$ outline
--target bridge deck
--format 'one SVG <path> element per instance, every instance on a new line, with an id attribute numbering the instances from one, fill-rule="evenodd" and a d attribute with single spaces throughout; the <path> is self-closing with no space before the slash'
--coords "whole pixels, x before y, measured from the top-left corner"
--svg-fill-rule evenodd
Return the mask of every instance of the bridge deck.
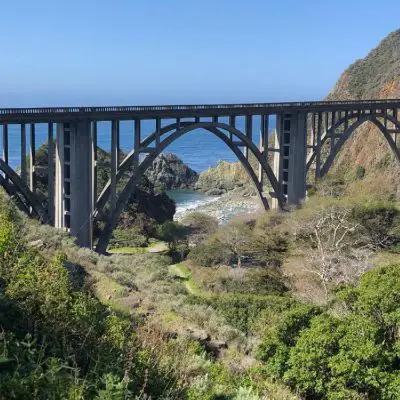
<path id="1" fill-rule="evenodd" d="M 383 99 L 379 100 L 328 101 L 295 102 L 265 103 L 223 104 L 195 105 L 165 105 L 143 106 L 116 106 L 94 107 L 55 107 L 33 108 L 0 108 L 0 122 L 18 123 L 23 122 L 61 122 L 73 119 L 86 118 L 94 120 L 110 120 L 114 119 L 125 120 L 137 118 L 144 119 L 151 119 L 159 117 L 166 118 L 179 118 L 242 115 L 272 114 L 292 110 L 305 110 L 311 112 L 336 111 L 345 111 L 365 109 L 393 108 L 400 109 L 400 99 Z"/>

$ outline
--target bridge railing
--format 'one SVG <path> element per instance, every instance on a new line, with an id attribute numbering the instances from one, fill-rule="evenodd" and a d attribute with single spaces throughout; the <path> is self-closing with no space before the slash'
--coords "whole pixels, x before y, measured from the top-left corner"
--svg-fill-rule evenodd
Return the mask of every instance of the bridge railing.
<path id="1" fill-rule="evenodd" d="M 381 99 L 379 100 L 362 100 L 340 101 L 323 101 L 301 102 L 260 103 L 226 104 L 181 105 L 165 105 L 143 106 L 115 106 L 93 107 L 55 107 L 33 108 L 0 108 L 0 115 L 30 115 L 34 114 L 39 115 L 66 114 L 91 114 L 96 113 L 119 112 L 119 113 L 149 111 L 178 111 L 228 109 L 260 108 L 310 108 L 322 106 L 359 106 L 366 105 L 371 106 L 388 105 L 394 103 L 400 107 L 400 99 Z"/>

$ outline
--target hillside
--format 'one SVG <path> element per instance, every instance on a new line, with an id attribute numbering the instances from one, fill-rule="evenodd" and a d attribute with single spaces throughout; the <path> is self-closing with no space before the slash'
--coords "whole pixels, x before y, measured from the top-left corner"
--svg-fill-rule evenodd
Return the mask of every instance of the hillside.
<path id="1" fill-rule="evenodd" d="M 291 213 L 267 213 L 254 220 L 237 220 L 219 227 L 212 218 L 196 213 L 180 227 L 170 222 L 164 231 L 168 249 L 158 254 L 147 252 L 101 256 L 89 250 L 76 247 L 67 233 L 38 223 L 19 214 L 4 194 L 0 190 L 0 399 L 103 399 L 236 400 L 399 399 L 399 366 L 398 347 L 400 274 L 398 249 L 400 244 L 400 210 L 391 202 L 355 202 L 345 199 L 312 198 L 304 207 Z M 181 262 L 174 264 L 173 259 L 186 242 L 192 242 L 195 235 L 197 240 L 186 259 L 184 249 Z M 314 247 L 316 238 L 323 243 L 319 248 Z M 321 219 L 331 219 L 332 223 L 320 224 Z"/>
<path id="2" fill-rule="evenodd" d="M 374 49 L 364 58 L 353 63 L 341 76 L 326 100 L 335 100 L 385 98 L 400 98 L 400 29 L 389 35 Z M 379 195 L 390 195 L 398 197 L 397 193 L 400 187 L 399 170 L 399 165 L 383 136 L 376 127 L 371 124 L 363 124 L 348 141 L 339 156 L 332 172 L 354 177 L 357 166 L 363 166 L 366 172 L 363 182 L 356 183 L 357 190 L 361 190 Z"/>

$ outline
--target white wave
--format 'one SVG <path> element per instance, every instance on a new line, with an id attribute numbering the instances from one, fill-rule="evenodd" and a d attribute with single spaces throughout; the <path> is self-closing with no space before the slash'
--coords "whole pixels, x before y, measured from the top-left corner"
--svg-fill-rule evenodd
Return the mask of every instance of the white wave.
<path id="1" fill-rule="evenodd" d="M 203 205 L 211 203 L 217 201 L 219 197 L 215 196 L 216 197 L 207 197 L 202 199 L 190 200 L 189 200 L 177 205 L 176 210 L 175 216 L 183 213 L 189 210 L 192 210 L 197 208 Z"/>

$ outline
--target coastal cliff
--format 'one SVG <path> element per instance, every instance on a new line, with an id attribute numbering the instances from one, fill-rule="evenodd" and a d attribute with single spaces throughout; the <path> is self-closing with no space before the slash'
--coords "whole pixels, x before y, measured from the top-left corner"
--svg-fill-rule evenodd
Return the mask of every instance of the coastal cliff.
<path id="1" fill-rule="evenodd" d="M 400 186 L 399 164 L 384 137 L 377 127 L 371 123 L 366 123 L 359 127 L 346 143 L 340 152 L 331 173 L 343 176 L 353 191 L 360 191 L 386 197 L 397 197 Z M 374 49 L 364 58 L 356 61 L 342 74 L 331 92 L 327 97 L 327 100 L 390 99 L 400 98 L 400 29 L 389 35 Z M 356 176 L 357 168 L 365 171 L 363 178 L 357 182 L 353 182 Z"/>

